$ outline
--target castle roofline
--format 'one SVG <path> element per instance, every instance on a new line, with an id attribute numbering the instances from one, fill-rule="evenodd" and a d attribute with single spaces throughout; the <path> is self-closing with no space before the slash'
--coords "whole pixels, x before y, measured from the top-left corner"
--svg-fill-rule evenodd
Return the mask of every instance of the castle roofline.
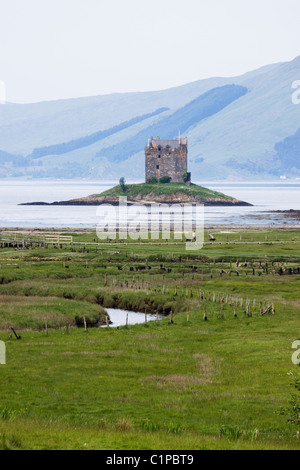
<path id="1" fill-rule="evenodd" d="M 148 141 L 147 147 L 152 147 L 156 148 L 156 147 L 160 146 L 163 148 L 169 147 L 175 149 L 173 148 L 178 148 L 182 145 L 187 145 L 187 137 L 178 137 L 174 139 L 162 139 L 158 137 L 155 138 L 151 137 Z"/>

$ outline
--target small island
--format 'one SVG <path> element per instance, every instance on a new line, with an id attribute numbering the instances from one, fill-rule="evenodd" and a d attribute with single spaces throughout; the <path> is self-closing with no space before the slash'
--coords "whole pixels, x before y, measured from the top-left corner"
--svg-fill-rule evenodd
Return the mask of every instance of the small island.
<path id="1" fill-rule="evenodd" d="M 95 206 L 104 204 L 119 205 L 119 197 L 127 197 L 127 201 L 128 205 L 137 204 L 143 205 L 160 204 L 202 204 L 206 206 L 252 206 L 249 203 L 235 199 L 222 193 L 211 190 L 204 187 L 193 184 L 187 185 L 183 183 L 158 183 L 156 184 L 144 183 L 138 184 L 118 185 L 110 189 L 99 194 L 95 194 L 80 198 L 67 201 L 62 201 L 50 203 L 39 202 L 27 203 L 22 205 L 46 205 Z"/>
<path id="2" fill-rule="evenodd" d="M 191 173 L 187 173 L 187 137 L 183 138 L 179 137 L 175 139 L 163 139 L 150 137 L 145 148 L 145 183 L 133 184 L 127 185 L 124 178 L 120 178 L 119 185 L 112 188 L 99 194 L 95 194 L 73 200 L 49 203 L 41 202 L 26 203 L 22 205 L 78 205 L 82 206 L 87 205 L 98 205 L 105 204 L 118 205 L 120 197 L 127 197 L 127 205 L 138 204 L 142 205 L 161 204 L 201 204 L 207 206 L 251 206 L 251 204 L 195 184 L 191 183 Z"/>

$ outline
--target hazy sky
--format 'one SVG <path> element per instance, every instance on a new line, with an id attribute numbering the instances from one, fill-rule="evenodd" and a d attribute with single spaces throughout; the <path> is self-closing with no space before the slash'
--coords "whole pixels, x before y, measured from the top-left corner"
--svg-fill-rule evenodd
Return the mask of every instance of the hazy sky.
<path id="1" fill-rule="evenodd" d="M 71 0 L 0 0 L 0 80 L 5 81 L 7 101 L 29 102 L 130 91 L 143 91 L 163 89 L 214 76 L 235 76 L 267 64 L 291 60 L 300 54 L 300 0 Z"/>

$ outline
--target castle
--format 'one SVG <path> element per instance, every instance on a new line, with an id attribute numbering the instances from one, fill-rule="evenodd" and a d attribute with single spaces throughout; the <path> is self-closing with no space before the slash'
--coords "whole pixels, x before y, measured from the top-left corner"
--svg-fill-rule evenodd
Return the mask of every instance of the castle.
<path id="1" fill-rule="evenodd" d="M 179 137 L 175 139 L 160 139 L 159 137 L 155 138 L 151 137 L 148 141 L 148 143 L 145 149 L 145 179 L 147 183 L 155 178 L 158 182 L 163 178 L 169 178 L 171 182 L 184 182 L 189 183 L 191 178 L 190 173 L 187 173 L 187 137 L 183 138 Z"/>

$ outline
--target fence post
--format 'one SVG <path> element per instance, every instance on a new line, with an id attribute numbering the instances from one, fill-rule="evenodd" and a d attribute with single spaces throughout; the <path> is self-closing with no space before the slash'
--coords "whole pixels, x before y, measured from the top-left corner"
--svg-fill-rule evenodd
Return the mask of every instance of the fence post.
<path id="1" fill-rule="evenodd" d="M 204 316 L 203 317 L 204 321 L 207 321 L 206 309 L 206 305 L 204 303 Z"/>

